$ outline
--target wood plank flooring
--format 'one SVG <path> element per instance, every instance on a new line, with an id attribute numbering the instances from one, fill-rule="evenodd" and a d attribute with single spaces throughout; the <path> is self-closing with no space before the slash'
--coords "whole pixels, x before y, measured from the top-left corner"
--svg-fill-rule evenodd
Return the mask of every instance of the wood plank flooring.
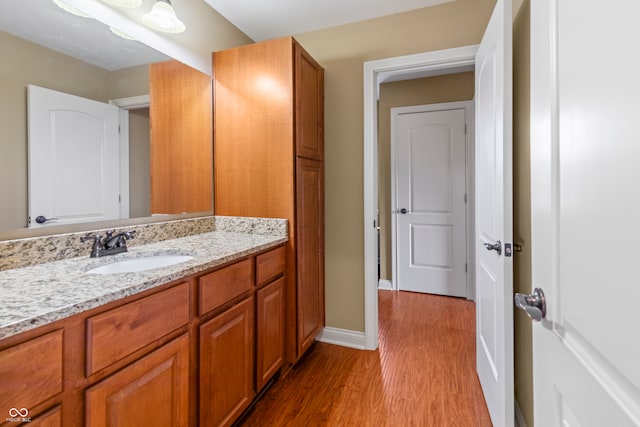
<path id="1" fill-rule="evenodd" d="M 241 425 L 246 426 L 376 426 L 402 427 L 413 426 L 492 426 L 475 370 L 475 306 L 473 302 L 455 298 L 405 292 L 379 291 L 379 349 L 375 351 L 363 351 L 317 342 L 314 347 L 286 376 L 275 383 Z"/>

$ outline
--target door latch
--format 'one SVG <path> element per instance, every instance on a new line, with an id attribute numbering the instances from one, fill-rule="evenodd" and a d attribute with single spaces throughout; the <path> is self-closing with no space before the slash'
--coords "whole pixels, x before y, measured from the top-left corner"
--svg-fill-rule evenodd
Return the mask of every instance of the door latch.
<path id="1" fill-rule="evenodd" d="M 502 253 L 502 244 L 500 240 L 497 241 L 497 242 L 493 244 L 489 243 L 484 243 L 484 245 L 488 251 L 495 250 L 500 256 Z"/>
<path id="2" fill-rule="evenodd" d="M 546 300 L 543 291 L 539 288 L 535 288 L 532 294 L 528 295 L 526 294 L 516 293 L 514 297 L 514 301 L 517 308 L 524 310 L 533 321 L 539 322 L 546 317 Z"/>

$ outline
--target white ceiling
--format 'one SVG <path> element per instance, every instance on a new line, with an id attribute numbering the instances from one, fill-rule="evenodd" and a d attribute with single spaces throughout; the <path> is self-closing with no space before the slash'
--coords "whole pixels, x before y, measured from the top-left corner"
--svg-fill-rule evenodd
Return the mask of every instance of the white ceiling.
<path id="1" fill-rule="evenodd" d="M 63 11 L 50 0 L 0 0 L 0 30 L 96 65 L 110 71 L 142 64 L 166 60 L 166 56 L 136 41 L 125 40 L 112 34 L 108 27 L 95 19 L 78 17 Z M 255 41 L 302 33 L 450 2 L 456 0 L 203 0 Z M 140 9 L 148 10 L 155 0 L 143 0 L 145 7 Z M 173 0 L 177 3 L 185 0 Z"/>
<path id="2" fill-rule="evenodd" d="M 127 67 L 167 60 L 166 56 L 137 41 L 126 40 L 113 34 L 106 25 L 94 19 L 81 17 L 70 14 L 58 7 L 50 0 L 0 0 L 0 30 L 70 56 L 77 58 L 107 70 L 112 71 Z"/>
<path id="3" fill-rule="evenodd" d="M 332 27 L 431 6 L 451 2 L 456 0 L 205 0 L 208 4 L 255 41 L 260 41 L 288 35 L 293 35 Z"/>

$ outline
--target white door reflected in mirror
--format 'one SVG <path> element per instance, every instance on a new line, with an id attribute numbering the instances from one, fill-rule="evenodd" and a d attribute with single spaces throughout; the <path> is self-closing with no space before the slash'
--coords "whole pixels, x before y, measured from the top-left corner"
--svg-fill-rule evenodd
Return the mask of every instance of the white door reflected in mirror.
<path id="1" fill-rule="evenodd" d="M 120 206 L 121 197 L 128 199 L 128 194 L 121 194 L 120 183 L 119 111 L 118 107 L 104 103 L 36 86 L 28 85 L 29 209 L 29 228 L 66 224 L 121 219 Z"/>

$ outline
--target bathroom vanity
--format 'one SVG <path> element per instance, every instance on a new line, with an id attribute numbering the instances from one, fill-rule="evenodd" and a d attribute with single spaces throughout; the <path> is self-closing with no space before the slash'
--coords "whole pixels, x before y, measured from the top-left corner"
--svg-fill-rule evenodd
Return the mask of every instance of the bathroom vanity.
<path id="1" fill-rule="evenodd" d="M 27 421 L 36 426 L 219 426 L 233 424 L 284 363 L 284 288 L 286 221 L 280 221 L 278 232 L 263 231 L 258 234 L 254 223 L 247 232 L 214 231 L 130 247 L 129 252 L 97 259 L 84 256 L 0 271 L 0 295 L 4 304 L 0 309 L 0 425 Z M 88 271 L 107 264 L 162 255 L 192 256 L 181 263 L 136 272 L 95 274 Z"/>

